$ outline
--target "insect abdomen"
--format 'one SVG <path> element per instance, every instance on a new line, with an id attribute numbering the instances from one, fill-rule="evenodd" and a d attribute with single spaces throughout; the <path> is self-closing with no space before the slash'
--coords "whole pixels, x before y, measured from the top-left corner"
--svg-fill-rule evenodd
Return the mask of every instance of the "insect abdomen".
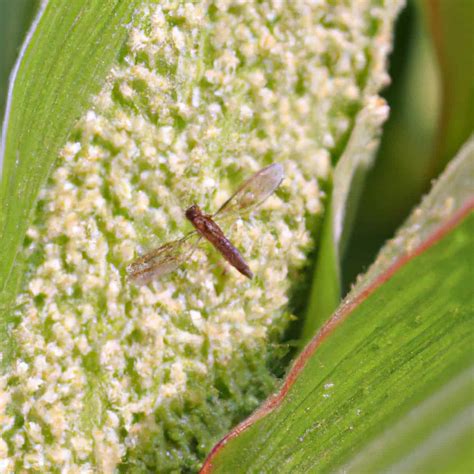
<path id="1" fill-rule="evenodd" d="M 245 276 L 251 279 L 253 274 L 240 253 L 225 236 L 219 226 L 209 217 L 201 212 L 198 206 L 191 206 L 186 212 L 186 216 L 191 222 L 198 232 L 210 242 L 222 255 L 225 259 L 241 273 Z"/>
<path id="2" fill-rule="evenodd" d="M 234 266 L 238 271 L 250 279 L 253 277 L 253 274 L 240 253 L 224 235 L 223 238 L 219 239 L 213 243 L 216 248 L 230 264 Z"/>

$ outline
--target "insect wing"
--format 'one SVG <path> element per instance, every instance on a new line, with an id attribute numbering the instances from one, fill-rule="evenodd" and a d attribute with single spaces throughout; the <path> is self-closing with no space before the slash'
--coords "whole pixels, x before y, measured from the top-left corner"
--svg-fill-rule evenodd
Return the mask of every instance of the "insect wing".
<path id="1" fill-rule="evenodd" d="M 146 284 L 153 279 L 160 277 L 175 270 L 179 266 L 190 257 L 198 245 L 200 238 L 196 240 L 197 232 L 192 232 L 181 239 L 169 242 L 147 253 L 133 262 L 127 267 L 127 271 L 129 278 L 138 284 Z"/>
<path id="2" fill-rule="evenodd" d="M 220 208 L 214 215 L 221 217 L 234 213 L 241 213 L 245 211 L 249 211 L 256 207 L 268 198 L 275 190 L 279 186 L 283 179 L 284 173 L 282 165 L 277 162 L 264 168 L 256 173 L 244 182 L 240 187 Z"/>

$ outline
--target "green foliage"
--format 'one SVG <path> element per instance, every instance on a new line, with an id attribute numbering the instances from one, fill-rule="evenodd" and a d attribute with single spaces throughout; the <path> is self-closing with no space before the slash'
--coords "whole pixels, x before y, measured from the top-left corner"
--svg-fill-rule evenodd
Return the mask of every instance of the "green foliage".
<path id="1" fill-rule="evenodd" d="M 353 223 L 366 173 L 370 168 L 377 144 L 378 128 L 384 117 L 383 112 L 377 119 L 368 112 L 369 108 L 360 112 L 357 118 L 349 140 L 335 168 L 331 193 L 323 226 L 317 262 L 312 287 L 309 295 L 301 340 L 302 344 L 306 343 L 317 331 L 337 307 L 341 298 L 342 284 L 341 263 Z"/>

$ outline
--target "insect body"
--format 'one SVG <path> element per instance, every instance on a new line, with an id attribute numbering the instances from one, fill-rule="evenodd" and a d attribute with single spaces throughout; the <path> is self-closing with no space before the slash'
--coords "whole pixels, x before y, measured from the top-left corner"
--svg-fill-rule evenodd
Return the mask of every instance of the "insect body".
<path id="1" fill-rule="evenodd" d="M 224 257 L 232 265 L 247 278 L 252 278 L 253 274 L 240 253 L 225 236 L 214 220 L 225 217 L 235 217 L 255 208 L 271 195 L 280 184 L 283 179 L 283 168 L 281 164 L 275 163 L 264 168 L 256 173 L 243 183 L 240 187 L 220 208 L 215 214 L 211 215 L 204 214 L 196 204 L 186 209 L 186 216 L 191 222 L 196 230 L 178 240 L 169 242 L 137 259 L 127 267 L 129 278 L 139 284 L 145 284 L 153 279 L 175 270 L 178 266 L 186 261 L 197 247 L 202 237 L 206 238 Z"/>
<path id="2" fill-rule="evenodd" d="M 196 229 L 198 233 L 212 243 L 217 250 L 223 255 L 225 259 L 241 273 L 251 279 L 253 275 L 250 269 L 240 253 L 225 236 L 219 226 L 212 220 L 212 216 L 204 214 L 196 204 L 186 210 L 186 216 L 191 222 Z"/>

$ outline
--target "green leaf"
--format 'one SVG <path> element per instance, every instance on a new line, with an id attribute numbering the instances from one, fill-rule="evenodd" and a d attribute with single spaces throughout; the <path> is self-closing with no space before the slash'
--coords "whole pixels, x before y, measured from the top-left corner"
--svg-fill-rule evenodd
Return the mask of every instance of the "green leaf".
<path id="1" fill-rule="evenodd" d="M 137 1 L 99 0 L 66 2 L 52 0 L 43 4 L 20 55 L 18 70 L 12 75 L 3 132 L 0 162 L 4 161 L 0 193 L 0 314 L 7 315 L 16 296 L 22 273 L 18 255 L 38 194 L 45 182 L 59 150 L 64 143 L 79 115 L 90 102 L 92 95 L 98 92 L 112 63 L 116 58 L 127 32 L 125 28 Z"/>
<path id="2" fill-rule="evenodd" d="M 474 390 L 474 371 L 470 368 L 462 372 L 404 416 L 388 430 L 366 446 L 345 466 L 346 472 L 379 472 L 389 469 L 398 472 L 428 472 L 432 473 L 455 472 L 468 472 L 473 462 L 471 447 L 472 437 L 474 433 L 472 423 L 472 394 Z"/>
<path id="3" fill-rule="evenodd" d="M 472 424 L 466 421 L 472 396 L 473 343 L 472 320 L 472 267 L 467 257 L 473 252 L 474 200 L 470 184 L 474 177 L 474 139 L 462 151 L 394 240 L 382 251 L 378 260 L 295 363 L 280 392 L 268 400 L 259 411 L 237 428 L 218 445 L 204 467 L 203 472 L 332 472 L 342 468 L 349 472 L 377 472 L 393 469 L 400 472 L 430 472 L 436 464 L 442 472 L 468 472 L 473 457 L 464 450 L 459 457 L 453 456 L 472 439 Z"/>
<path id="4" fill-rule="evenodd" d="M 355 213 L 366 174 L 370 168 L 378 145 L 377 131 L 382 121 L 386 119 L 386 114 L 374 115 L 370 112 L 374 105 L 369 103 L 359 114 L 347 144 L 335 169 L 332 189 L 328 212 L 325 218 L 316 268 L 307 308 L 302 336 L 302 343 L 307 342 L 317 331 L 337 307 L 341 298 L 341 261 L 352 226 Z M 382 103 L 381 99 L 377 100 Z"/>

